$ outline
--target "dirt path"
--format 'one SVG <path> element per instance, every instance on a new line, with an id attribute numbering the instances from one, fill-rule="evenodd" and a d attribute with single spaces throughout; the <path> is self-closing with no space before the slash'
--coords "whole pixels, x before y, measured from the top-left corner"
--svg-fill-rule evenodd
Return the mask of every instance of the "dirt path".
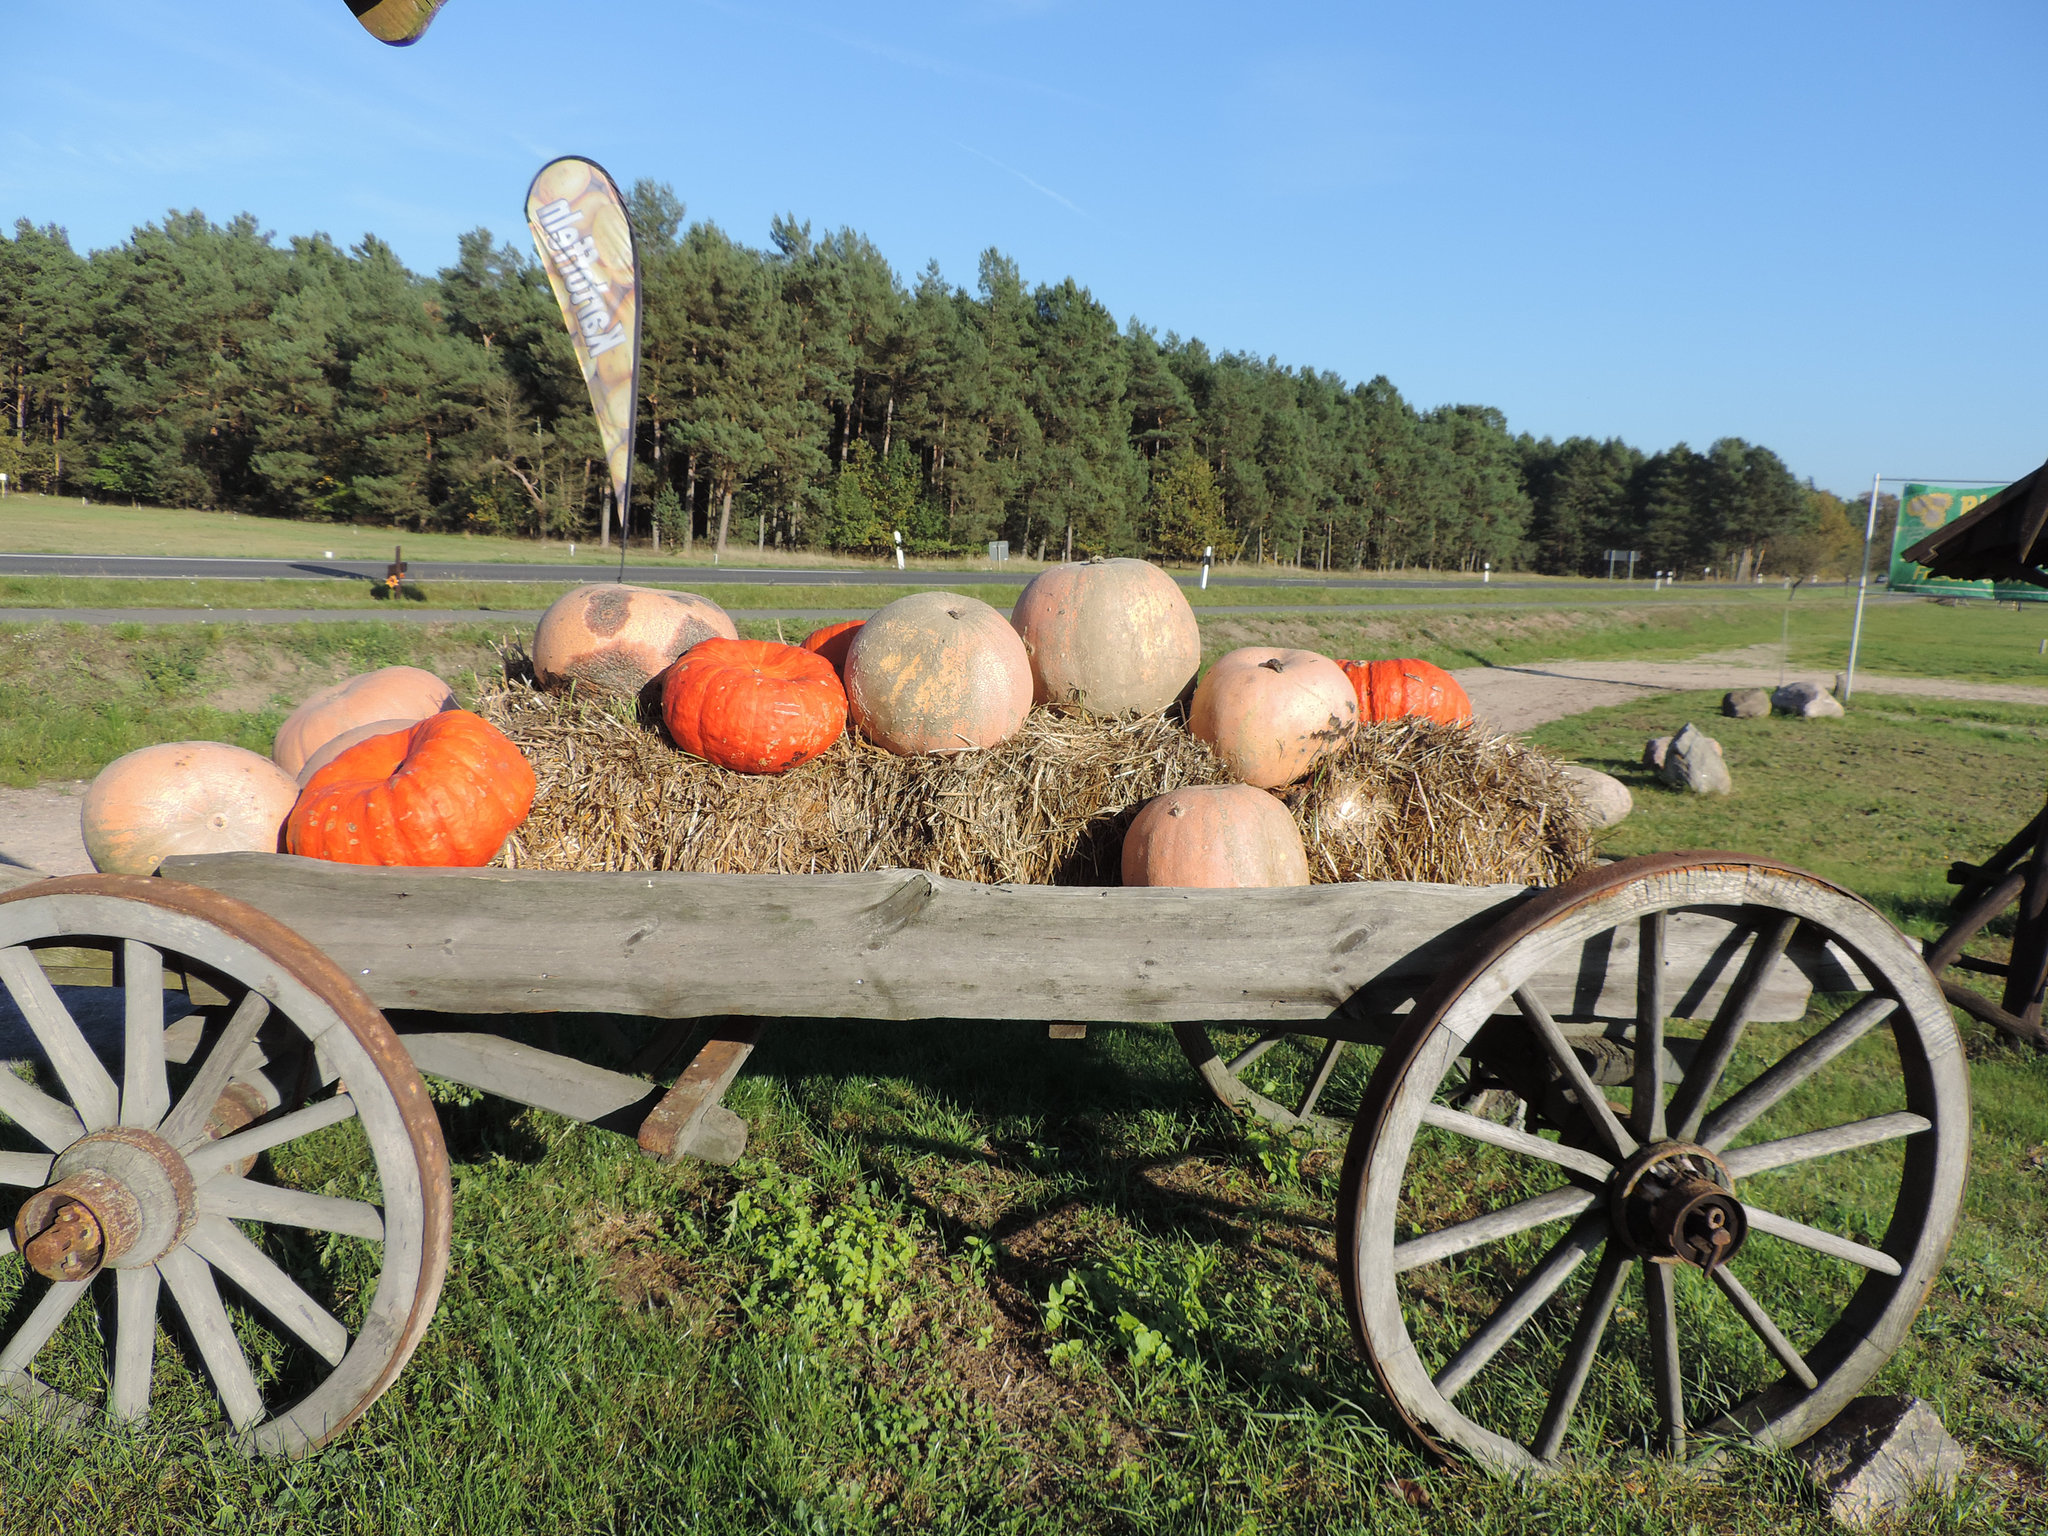
<path id="1" fill-rule="evenodd" d="M 1680 662 L 1560 661 L 1505 667 L 1459 669 L 1455 673 L 1483 722 L 1505 731 L 1522 731 L 1556 719 L 1658 693 L 1775 686 L 1782 682 L 1810 681 L 1833 690 L 1838 678 L 1831 672 L 1793 668 L 1780 672 L 1776 645 L 1765 645 L 1706 655 Z M 1901 678 L 1859 673 L 1854 686 L 1858 694 L 1907 694 L 1928 697 L 2016 703 L 2048 708 L 2048 688 L 2014 684 L 1991 684 L 1927 678 Z"/>
<path id="2" fill-rule="evenodd" d="M 1578 713 L 1659 693 L 1777 685 L 1781 680 L 1775 646 L 1766 645 L 1675 662 L 1551 662 L 1512 667 L 1468 668 L 1453 673 L 1470 694 L 1481 721 L 1503 731 L 1521 731 Z M 78 828 L 79 802 L 85 783 L 51 783 L 27 790 L 0 788 L 0 865 L 28 866 L 53 875 L 91 871 Z M 2020 703 L 2048 708 L 2048 687 L 1862 675 L 1856 681 L 1857 692 Z M 1783 681 L 1813 681 L 1831 689 L 1837 680 L 1831 673 L 1794 669 L 1783 674 Z"/>

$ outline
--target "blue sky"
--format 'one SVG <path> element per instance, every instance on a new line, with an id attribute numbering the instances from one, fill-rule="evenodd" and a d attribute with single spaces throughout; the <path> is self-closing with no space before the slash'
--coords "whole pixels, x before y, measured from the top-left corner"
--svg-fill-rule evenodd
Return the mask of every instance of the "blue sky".
<path id="1" fill-rule="evenodd" d="M 111 244 L 170 207 L 250 213 L 281 235 L 321 229 L 348 243 L 373 230 L 423 271 L 452 260 L 456 234 L 479 224 L 513 235 L 530 173 L 558 152 L 592 154 L 621 179 L 665 178 L 699 217 L 759 244 L 775 212 L 865 231 L 908 278 L 934 257 L 952 281 L 972 285 L 978 252 L 998 245 L 1035 281 L 1073 275 L 1121 317 L 1358 379 L 1385 372 L 1414 403 L 1487 402 L 1536 435 L 1618 435 L 1647 448 L 1734 434 L 1777 447 L 1798 474 L 1850 493 L 1871 475 L 2016 477 L 2048 456 L 2044 89 L 2048 9 L 2034 0 L 1929 4 L 1386 3 L 1221 5 L 1005 0 L 855 5 L 776 0 L 453 0 L 415 48 L 378 45 L 332 0 L 0 0 L 0 218 L 62 223 L 82 248 Z"/>

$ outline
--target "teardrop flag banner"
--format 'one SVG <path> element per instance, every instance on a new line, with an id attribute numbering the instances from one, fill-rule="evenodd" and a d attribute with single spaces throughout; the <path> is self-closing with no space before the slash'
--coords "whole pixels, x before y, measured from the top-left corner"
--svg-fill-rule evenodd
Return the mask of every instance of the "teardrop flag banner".
<path id="1" fill-rule="evenodd" d="M 416 41 L 425 31 L 445 0 L 346 0 L 351 12 L 372 35 L 392 46 L 406 46 Z"/>
<path id="2" fill-rule="evenodd" d="M 550 161 L 534 179 L 527 197 L 527 218 L 586 379 L 610 473 L 620 519 L 622 556 L 630 489 L 639 377 L 640 343 L 639 266 L 630 221 L 615 182 L 596 162 L 573 156 Z"/>

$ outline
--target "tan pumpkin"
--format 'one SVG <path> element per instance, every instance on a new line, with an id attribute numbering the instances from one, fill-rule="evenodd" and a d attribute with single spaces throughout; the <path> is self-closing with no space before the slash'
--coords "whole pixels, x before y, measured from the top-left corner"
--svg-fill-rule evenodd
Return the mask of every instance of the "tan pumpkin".
<path id="1" fill-rule="evenodd" d="M 1185 787 L 1154 798 L 1143 806 L 1127 831 L 1122 852 L 1122 882 L 1127 886 L 1200 887 L 1204 888 L 1295 886 L 1311 883 L 1303 840 L 1291 813 L 1272 793 L 1248 784 L 1232 785 Z"/>
<path id="2" fill-rule="evenodd" d="M 1274 789 L 1296 781 L 1323 756 L 1343 749 L 1357 727 L 1357 694 L 1341 667 L 1328 657 L 1302 650 L 1249 647 L 1229 652 L 1213 665 L 1196 688 L 1189 715 L 1189 731 L 1215 749 L 1234 777 L 1246 783 Z"/>
<path id="3" fill-rule="evenodd" d="M 341 734 L 371 722 L 394 720 L 414 723 L 454 706 L 452 691 L 444 681 L 424 669 L 395 665 L 352 677 L 318 691 L 298 707 L 281 726 L 274 741 L 272 759 L 288 774 L 297 776 L 315 751 Z"/>
<path id="4" fill-rule="evenodd" d="M 103 769 L 88 788 L 81 805 L 81 833 L 94 867 L 104 873 L 148 875 L 169 856 L 237 852 L 278 852 L 280 830 L 300 791 L 291 774 L 256 752 L 221 743 L 192 741 L 154 745 L 125 755 Z"/>
<path id="5" fill-rule="evenodd" d="M 880 610 L 857 630 L 845 656 L 844 676 L 852 717 L 868 739 L 896 754 L 953 753 L 996 745 L 1017 732 L 1028 714 L 1032 698 L 1031 668 L 1021 639 L 1001 613 L 979 600 L 948 592 L 926 592 L 902 598 Z"/>
<path id="6" fill-rule="evenodd" d="M 349 748 L 372 737 L 410 730 L 418 721 L 407 719 L 388 719 L 368 723 L 341 733 L 322 745 L 309 756 L 296 775 L 297 782 L 302 788 L 316 772 Z"/>
<path id="7" fill-rule="evenodd" d="M 700 595 L 612 583 L 598 583 L 577 588 L 556 601 L 543 614 L 536 629 L 531 657 L 537 679 L 543 687 L 561 687 L 573 682 L 615 694 L 634 695 L 689 648 L 710 637 L 736 639 L 739 631 L 730 616 L 714 602 Z"/>
<path id="8" fill-rule="evenodd" d="M 1035 703 L 1074 704 L 1096 714 L 1153 713 L 1174 702 L 1199 670 L 1201 647 L 1196 617 L 1178 584 L 1162 569 L 1137 559 L 1098 559 L 1049 567 L 1026 585 L 1011 616 L 1032 663 Z"/>

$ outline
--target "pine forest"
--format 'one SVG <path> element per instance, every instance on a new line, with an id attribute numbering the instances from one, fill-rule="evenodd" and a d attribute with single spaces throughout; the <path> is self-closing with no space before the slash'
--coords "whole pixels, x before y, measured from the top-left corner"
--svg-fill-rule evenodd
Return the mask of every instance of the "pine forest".
<path id="1" fill-rule="evenodd" d="M 1118 321 L 1075 279 L 1033 284 L 999 251 L 983 253 L 971 292 L 929 266 L 907 286 L 866 237 L 777 218 L 761 250 L 694 222 L 667 185 L 641 181 L 630 197 L 644 274 L 643 364 L 632 538 L 853 552 L 969 553 L 998 538 L 1030 557 L 1136 554 L 1333 570 L 1480 569 L 1605 575 L 1607 549 L 1636 550 L 1639 568 L 1731 577 L 1834 572 L 1854 557 L 1862 511 L 1796 479 L 1773 451 L 1735 438 L 1648 453 L 1615 439 L 1516 437 L 1499 409 L 1469 404 L 1416 408 L 1383 376 L 1362 383 Z M 275 241 L 247 214 L 221 225 L 191 211 L 138 228 L 124 245 L 79 255 L 61 229 L 22 222 L 0 244 L 0 467 L 17 486 L 86 498 L 437 529 L 596 539 L 608 497 L 595 431 L 558 311 L 531 250 L 473 230 L 437 276 L 413 274 L 374 236 L 346 251 L 322 234 Z"/>

